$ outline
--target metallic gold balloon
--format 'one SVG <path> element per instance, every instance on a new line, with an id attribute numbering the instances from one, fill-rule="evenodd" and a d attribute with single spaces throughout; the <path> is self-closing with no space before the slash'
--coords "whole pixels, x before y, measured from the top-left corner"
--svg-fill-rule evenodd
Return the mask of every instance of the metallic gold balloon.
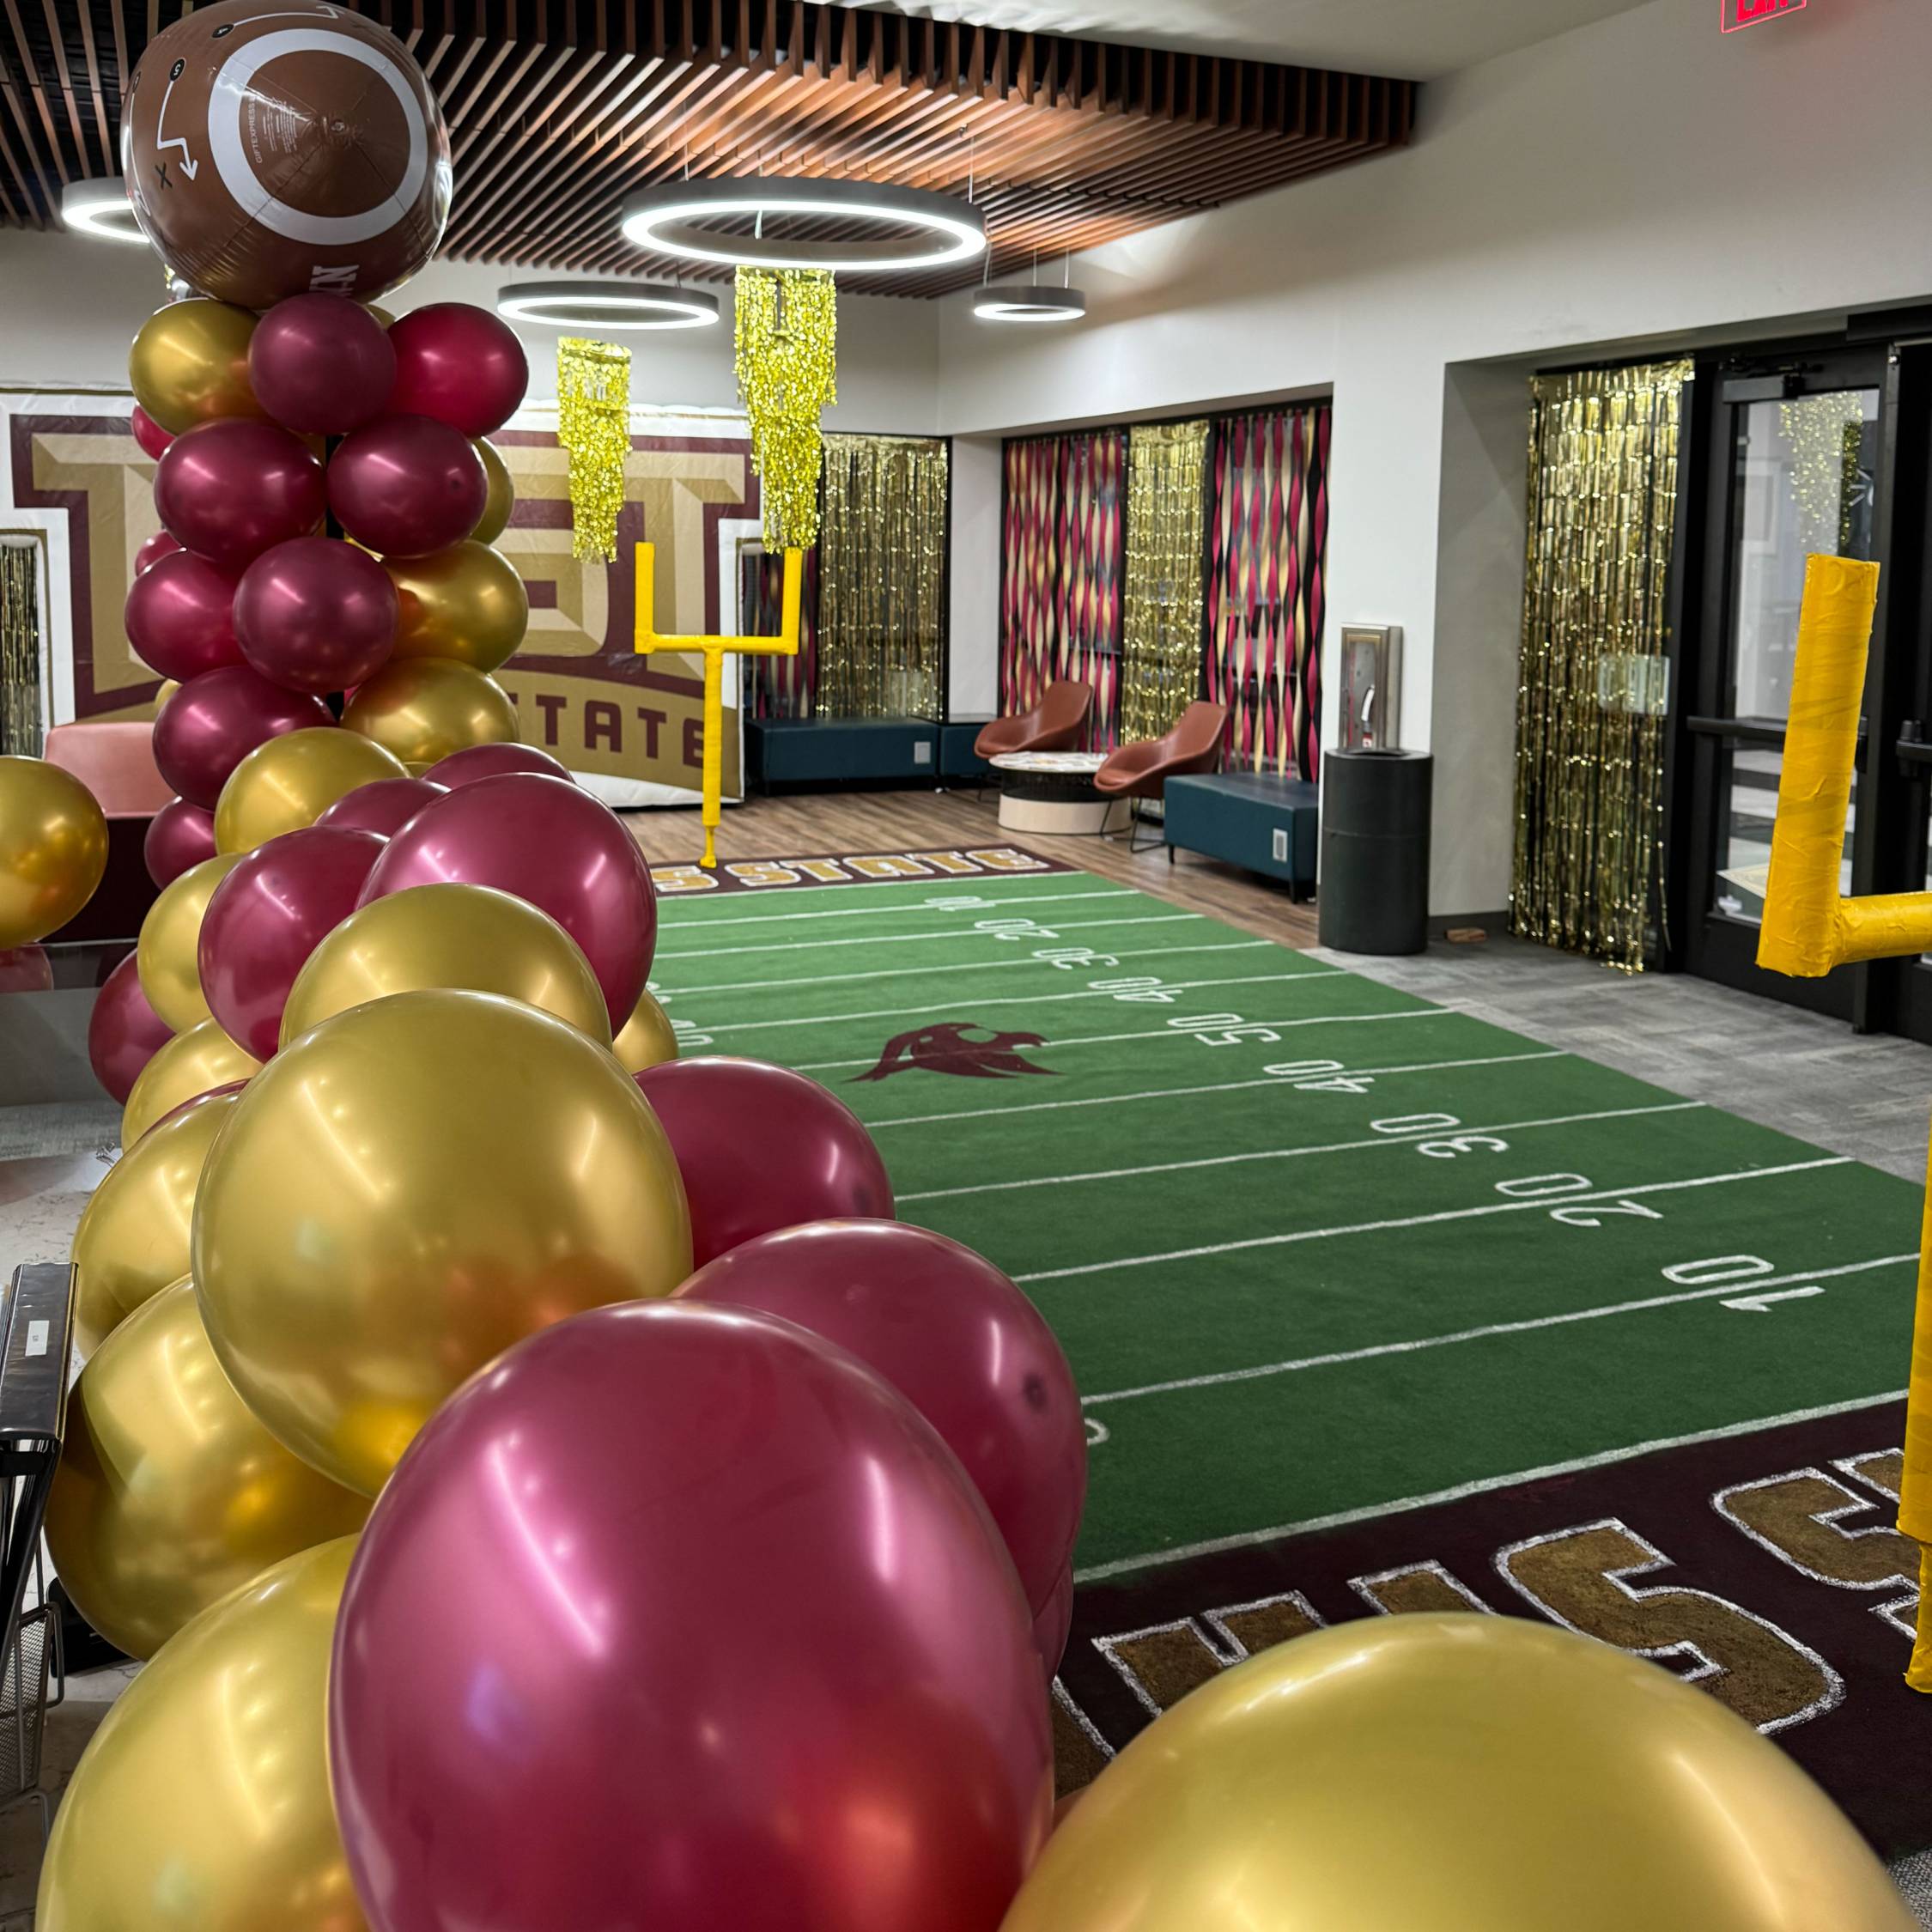
<path id="1" fill-rule="evenodd" d="M 235 1096 L 208 1094 L 137 1139 L 106 1174 L 91 1195 L 76 1226 L 70 1258 L 77 1274 L 76 1340 L 82 1357 L 89 1355 L 126 1315 L 188 1272 L 192 1208 L 209 1147 L 234 1107 Z"/>
<path id="2" fill-rule="evenodd" d="M 522 580 L 507 560 L 485 543 L 471 539 L 422 557 L 385 560 L 384 566 L 399 593 L 400 617 L 392 659 L 429 658 L 454 660 L 486 674 L 498 669 L 520 646 L 527 626 L 528 603 Z"/>
<path id="3" fill-rule="evenodd" d="M 329 1789 L 325 1747 L 326 1680 L 336 1617 L 355 1539 L 345 1537 L 293 1556 L 191 1621 L 121 1693 L 82 1757 L 61 1802 L 41 1870 L 35 1924 L 42 1932 L 367 1932 L 349 1874 Z"/>
<path id="4" fill-rule="evenodd" d="M 0 756 L 0 951 L 33 944 L 65 924 L 87 905 L 106 871 L 108 828 L 101 808 L 86 785 L 70 773 L 42 759 Z"/>
<path id="5" fill-rule="evenodd" d="M 442 988 L 497 993 L 550 1012 L 605 1046 L 611 1041 L 607 1005 L 588 961 L 560 925 L 535 906 L 507 892 L 470 884 L 435 884 L 402 890 L 361 907 L 325 937 L 299 973 L 284 1008 L 280 1039 L 283 1048 L 303 1032 L 349 1007 L 401 993 Z"/>
<path id="6" fill-rule="evenodd" d="M 492 545 L 506 528 L 515 503 L 515 489 L 501 455 L 486 438 L 476 438 L 471 440 L 484 468 L 489 492 L 483 517 L 471 534 L 471 541 Z"/>
<path id="7" fill-rule="evenodd" d="M 185 1102 L 222 1086 L 250 1079 L 260 1068 L 260 1064 L 210 1018 L 173 1037 L 157 1051 L 137 1078 L 124 1110 L 121 1134 L 123 1149 L 133 1149 L 152 1127 Z"/>
<path id="8" fill-rule="evenodd" d="M 1524 1619 L 1474 1614 L 1366 1618 L 1269 1648 L 1187 1696 L 1109 1765 L 1054 1835 L 1003 1923 L 1002 1932 L 1910 1932 L 1914 1923 L 1882 1868 L 1844 1816 L 1783 1752 L 1704 1692 L 1629 1653 Z"/>
<path id="9" fill-rule="evenodd" d="M 180 875 L 161 891 L 143 920 L 137 945 L 137 972 L 143 991 L 158 1017 L 179 1035 L 210 1018 L 210 1009 L 201 987 L 197 957 L 200 927 L 214 891 L 244 854 L 230 851 L 202 861 Z"/>
<path id="10" fill-rule="evenodd" d="M 57 1573 L 93 1628 L 132 1656 L 149 1658 L 195 1615 L 274 1564 L 316 1544 L 360 1532 L 370 1500 L 339 1486 L 293 1455 L 253 1417 L 222 1371 L 205 1334 L 191 1281 L 184 1279 L 149 1300 L 117 1328 L 88 1363 L 69 1398 L 67 1431 L 47 1506 L 46 1533 Z"/>
<path id="11" fill-rule="evenodd" d="M 151 315 L 137 333 L 130 354 L 130 380 L 137 403 L 165 429 L 174 434 L 206 420 L 228 416 L 260 416 L 263 413 L 248 381 L 248 351 L 258 318 L 248 310 L 204 297 L 172 303 Z"/>
<path id="12" fill-rule="evenodd" d="M 157 716 L 161 708 L 181 688 L 179 680 L 171 679 L 163 679 L 158 687 L 153 702 L 153 708 Z"/>
<path id="13" fill-rule="evenodd" d="M 367 737 L 334 726 L 297 730 L 268 739 L 243 757 L 222 789 L 214 813 L 216 852 L 238 855 L 280 834 L 311 826 L 326 808 L 361 784 L 406 775 L 401 762 Z"/>
<path id="14" fill-rule="evenodd" d="M 241 1395 L 281 1440 L 333 1479 L 373 1494 L 422 1423 L 467 1376 L 527 1334 L 580 1310 L 613 1301 L 669 1294 L 691 1271 L 690 1229 L 683 1187 L 668 1140 L 637 1087 L 605 1049 L 553 1016 L 499 996 L 461 990 L 402 993 L 342 1012 L 289 1042 L 250 1085 L 207 1168 L 196 1207 L 192 1270 L 215 1350 Z"/>
<path id="15" fill-rule="evenodd" d="M 622 1065 L 634 1075 L 652 1066 L 678 1058 L 677 1040 L 670 1019 L 648 990 L 641 994 L 636 1005 L 615 1038 L 612 1048 Z"/>
<path id="16" fill-rule="evenodd" d="M 517 740 L 517 714 L 507 694 L 490 677 L 465 664 L 442 658 L 396 658 L 361 686 L 343 713 L 343 724 L 375 741 L 407 765 L 429 764 L 471 744 Z"/>

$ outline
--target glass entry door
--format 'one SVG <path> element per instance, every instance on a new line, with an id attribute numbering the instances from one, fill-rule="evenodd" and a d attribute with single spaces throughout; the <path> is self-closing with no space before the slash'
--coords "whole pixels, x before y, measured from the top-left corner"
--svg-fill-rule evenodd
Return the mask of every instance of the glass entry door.
<path id="1" fill-rule="evenodd" d="M 1691 771 L 1689 823 L 1672 834 L 1692 839 L 1685 957 L 1692 970 L 1756 992 L 1852 1018 L 1855 979 L 1844 972 L 1815 982 L 1759 972 L 1754 962 L 1782 767 L 1800 605 L 1808 555 L 1824 553 L 1873 560 L 1880 539 L 1887 367 L 1882 349 L 1809 355 L 1766 375 L 1720 375 L 1711 423 L 1697 646 L 1685 668 Z M 1842 866 L 1843 890 L 1851 891 L 1862 755 Z"/>

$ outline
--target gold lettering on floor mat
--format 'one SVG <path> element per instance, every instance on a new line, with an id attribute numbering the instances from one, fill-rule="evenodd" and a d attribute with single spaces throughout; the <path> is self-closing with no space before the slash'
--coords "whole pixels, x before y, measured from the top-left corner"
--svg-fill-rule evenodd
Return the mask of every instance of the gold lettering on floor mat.
<path id="1" fill-rule="evenodd" d="M 1835 1466 L 1857 1480 L 1866 1483 L 1897 1503 L 1901 1496 L 1904 1463 L 1903 1449 L 1893 1449 L 1837 1460 Z"/>
<path id="2" fill-rule="evenodd" d="M 1489 1607 L 1438 1562 L 1431 1561 L 1350 1579 L 1350 1586 L 1377 1611 L 1388 1614 L 1488 1612 Z"/>
<path id="3" fill-rule="evenodd" d="M 1252 1603 L 1207 1613 L 1206 1620 L 1226 1639 L 1236 1656 L 1250 1656 L 1263 1649 L 1321 1627 L 1322 1621 L 1302 1595 L 1291 1592 Z"/>
<path id="4" fill-rule="evenodd" d="M 1727 1487 L 1711 1497 L 1712 1507 L 1763 1547 L 1808 1577 L 1847 1589 L 1917 1588 L 1917 1553 L 1910 1541 L 1886 1522 L 1847 1528 L 1837 1519 L 1882 1508 L 1872 1496 L 1862 1495 L 1814 1467 Z"/>
<path id="5" fill-rule="evenodd" d="M 1190 1619 L 1095 1641 L 1096 1646 L 1120 1674 L 1139 1700 L 1155 1716 L 1170 1708 L 1184 1696 L 1218 1674 L 1227 1661 L 1216 1654 L 1200 1628 Z"/>
<path id="6" fill-rule="evenodd" d="M 1637 1588 L 1625 1579 L 1668 1567 L 1671 1559 L 1620 1522 L 1608 1519 L 1552 1533 L 1505 1547 L 1494 1558 L 1503 1579 L 1556 1622 L 1644 1656 L 1687 1661 L 1692 1667 L 1678 1674 L 1703 1686 L 1761 1730 L 1772 1731 L 1835 1707 L 1844 1695 L 1844 1680 L 1822 1657 L 1777 1625 L 1709 1591 L 1671 1585 Z"/>

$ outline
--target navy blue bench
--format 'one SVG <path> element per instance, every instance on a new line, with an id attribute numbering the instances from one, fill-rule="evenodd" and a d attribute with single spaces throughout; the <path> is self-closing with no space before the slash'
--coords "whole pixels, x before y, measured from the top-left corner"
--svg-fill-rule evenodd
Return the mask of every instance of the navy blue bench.
<path id="1" fill-rule="evenodd" d="M 939 775 L 948 781 L 988 779 L 992 774 L 991 764 L 973 749 L 979 734 L 991 718 L 951 720 L 940 726 Z"/>
<path id="2" fill-rule="evenodd" d="M 1164 823 L 1170 862 L 1176 848 L 1202 854 L 1285 882 L 1297 902 L 1309 896 L 1315 889 L 1319 845 L 1319 787 L 1315 783 L 1268 774 L 1247 772 L 1170 777 L 1164 786 Z"/>
<path id="3" fill-rule="evenodd" d="M 939 775 L 939 726 L 914 717 L 878 720 L 746 720 L 744 726 L 748 784 L 762 791 L 865 783 L 936 784 Z"/>

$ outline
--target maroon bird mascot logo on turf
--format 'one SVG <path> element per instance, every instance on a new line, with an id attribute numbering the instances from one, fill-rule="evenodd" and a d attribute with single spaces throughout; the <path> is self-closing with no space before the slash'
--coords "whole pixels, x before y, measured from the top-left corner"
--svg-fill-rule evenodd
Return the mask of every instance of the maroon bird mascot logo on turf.
<path id="1" fill-rule="evenodd" d="M 896 1036 L 887 1042 L 874 1069 L 854 1078 L 856 1081 L 878 1081 L 897 1072 L 916 1070 L 976 1078 L 1003 1078 L 1024 1074 L 1052 1074 L 1055 1071 L 1034 1065 L 1023 1057 L 1022 1050 L 1044 1045 L 1044 1036 L 1030 1032 L 997 1032 L 975 1023 L 939 1023 Z M 973 1032 L 987 1033 L 985 1040 L 969 1039 Z"/>

